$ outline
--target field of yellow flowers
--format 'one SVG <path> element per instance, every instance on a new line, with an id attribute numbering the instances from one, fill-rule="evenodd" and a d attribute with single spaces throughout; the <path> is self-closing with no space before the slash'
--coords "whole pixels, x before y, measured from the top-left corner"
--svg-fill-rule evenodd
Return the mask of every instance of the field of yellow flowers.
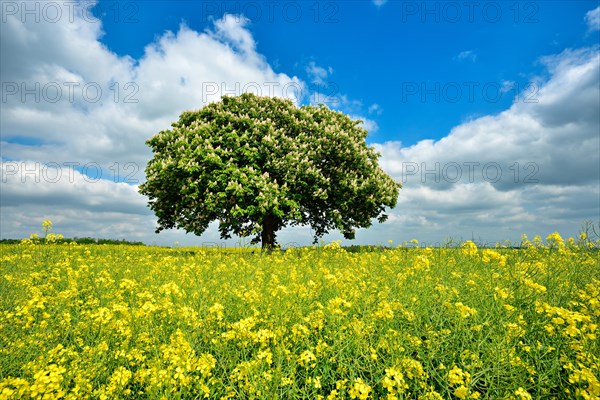
<path id="1" fill-rule="evenodd" d="M 600 290 L 599 243 L 582 236 L 564 241 L 557 233 L 545 239 L 524 240 L 522 249 L 480 248 L 468 240 L 459 248 L 427 248 L 400 246 L 394 249 L 349 253 L 335 243 L 322 247 L 294 249 L 266 254 L 238 249 L 226 251 L 196 248 L 168 248 L 115 245 L 75 245 L 34 239 L 13 245 L 0 245 L 0 399 L 42 398 L 245 399 L 253 398 L 276 399 L 599 399 L 600 346 L 597 329 L 600 318 Z"/>

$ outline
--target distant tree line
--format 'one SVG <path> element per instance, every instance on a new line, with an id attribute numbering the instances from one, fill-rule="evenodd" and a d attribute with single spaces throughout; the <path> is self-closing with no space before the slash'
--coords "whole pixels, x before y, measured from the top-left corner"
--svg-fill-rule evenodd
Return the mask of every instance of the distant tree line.
<path id="1" fill-rule="evenodd" d="M 113 239 L 107 239 L 86 237 L 80 238 L 76 237 L 74 238 L 64 238 L 55 240 L 53 243 L 69 243 L 74 242 L 81 245 L 96 244 L 100 245 L 105 244 L 117 245 L 119 244 L 124 245 L 145 246 L 144 242 L 136 241 L 130 241 L 123 239 L 119 240 Z M 21 242 L 21 239 L 0 239 L 0 244 L 17 244 Z M 41 237 L 35 240 L 40 243 L 45 243 L 45 238 Z"/>

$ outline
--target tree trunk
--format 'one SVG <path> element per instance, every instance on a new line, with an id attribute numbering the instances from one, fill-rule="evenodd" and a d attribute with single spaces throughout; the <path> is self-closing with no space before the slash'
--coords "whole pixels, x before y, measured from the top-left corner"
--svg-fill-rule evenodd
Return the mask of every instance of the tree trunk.
<path id="1" fill-rule="evenodd" d="M 271 251 L 275 246 L 275 232 L 277 228 L 277 224 L 276 217 L 269 213 L 264 216 L 263 220 L 261 237 L 262 241 L 262 251 Z"/>

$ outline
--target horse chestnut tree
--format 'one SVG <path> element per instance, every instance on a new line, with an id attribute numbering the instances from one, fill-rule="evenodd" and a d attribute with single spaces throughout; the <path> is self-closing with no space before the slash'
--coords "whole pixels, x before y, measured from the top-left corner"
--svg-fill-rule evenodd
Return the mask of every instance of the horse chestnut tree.
<path id="1" fill-rule="evenodd" d="M 158 218 L 157 233 L 164 229 L 179 228 L 201 235 L 211 222 L 218 219 L 221 238 L 230 238 L 232 234 L 244 237 L 252 236 L 252 243 L 262 242 L 262 249 L 272 249 L 276 244 L 276 232 L 287 225 L 309 225 L 314 229 L 314 241 L 332 229 L 339 229 L 348 240 L 354 238 L 355 228 L 370 227 L 374 218 L 381 222 L 386 220 L 385 207 L 395 207 L 401 186 L 380 168 L 377 161 L 380 154 L 366 144 L 367 131 L 357 121 L 324 105 L 296 107 L 291 100 L 273 97 L 262 97 L 247 93 L 233 97 L 224 96 L 220 102 L 211 103 L 196 111 L 185 111 L 170 129 L 159 132 L 146 142 L 155 154 L 146 167 L 146 182 L 140 186 L 140 192 L 149 198 L 149 205 Z"/>

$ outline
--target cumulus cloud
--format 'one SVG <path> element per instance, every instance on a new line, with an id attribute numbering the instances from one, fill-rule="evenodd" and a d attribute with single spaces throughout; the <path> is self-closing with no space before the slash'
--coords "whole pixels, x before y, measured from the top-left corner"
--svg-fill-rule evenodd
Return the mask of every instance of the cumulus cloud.
<path id="1" fill-rule="evenodd" d="M 589 32 L 593 32 L 599 30 L 600 30 L 600 6 L 597 7 L 587 12 L 584 18 L 588 26 L 588 30 Z"/>
<path id="2" fill-rule="evenodd" d="M 0 203 L 2 207 L 18 207 L 28 203 L 35 204 L 43 204 L 49 208 L 58 209 L 65 207 L 70 209 L 77 208 L 101 213 L 106 211 L 145 215 L 150 214 L 143 198 L 137 194 L 137 187 L 124 182 L 119 182 L 107 179 L 101 179 L 100 172 L 96 169 L 93 176 L 81 173 L 75 166 L 55 164 L 42 164 L 38 162 L 21 161 L 19 162 L 2 162 L 0 166 L 1 170 L 2 192 Z M 69 194 L 68 198 L 65 193 Z"/>
<path id="3" fill-rule="evenodd" d="M 99 163 L 106 168 L 116 162 L 132 162 L 142 166 L 150 155 L 144 141 L 158 131 L 169 127 L 182 110 L 199 108 L 210 102 L 219 100 L 222 94 L 239 94 L 246 92 L 291 98 L 298 103 L 306 94 L 301 79 L 275 72 L 256 49 L 255 41 L 246 26 L 248 22 L 245 18 L 227 15 L 215 22 L 212 28 L 200 33 L 181 25 L 176 33 L 167 32 L 145 48 L 144 54 L 139 60 L 118 56 L 101 44 L 102 29 L 99 20 L 90 21 L 76 14 L 72 23 L 67 20 L 53 23 L 29 19 L 24 23 L 16 16 L 7 16 L 7 23 L 2 25 L 2 50 L 1 65 L 3 73 L 3 104 L 0 114 L 2 122 L 2 145 L 4 158 L 50 162 L 74 161 Z M 44 146 L 28 146 L 17 140 L 23 137 L 39 140 Z"/>
<path id="4" fill-rule="evenodd" d="M 38 230 L 41 219 L 50 219 L 63 228 L 60 233 L 75 236 L 103 234 L 107 237 L 140 237 L 140 231 L 136 232 L 141 222 L 149 229 L 152 225 L 152 217 L 144 198 L 138 194 L 136 186 L 82 174 L 73 165 L 45 164 L 30 161 L 8 162 L 0 163 L 0 176 L 2 188 L 0 199 L 1 228 L 3 237 L 23 237 Z"/>
<path id="5" fill-rule="evenodd" d="M 600 84 L 600 59 L 597 47 L 566 51 L 559 54 L 542 58 L 541 62 L 548 68 L 549 76 L 546 81 L 537 83 L 539 89 L 533 103 L 518 98 L 509 109 L 499 114 L 476 118 L 453 128 L 447 136 L 437 141 L 423 140 L 407 148 L 398 141 L 374 145 L 382 156 L 381 161 L 382 167 L 404 185 L 397 208 L 392 213 L 407 224 L 405 232 L 428 231 L 431 237 L 436 237 L 434 229 L 422 229 L 423 216 L 432 226 L 442 223 L 447 232 L 454 232 L 468 239 L 471 229 L 484 234 L 491 241 L 517 236 L 518 232 L 532 234 L 550 230 L 562 229 L 572 233 L 584 220 L 592 220 L 598 216 L 600 192 L 600 136 L 599 99 L 597 89 Z"/>

